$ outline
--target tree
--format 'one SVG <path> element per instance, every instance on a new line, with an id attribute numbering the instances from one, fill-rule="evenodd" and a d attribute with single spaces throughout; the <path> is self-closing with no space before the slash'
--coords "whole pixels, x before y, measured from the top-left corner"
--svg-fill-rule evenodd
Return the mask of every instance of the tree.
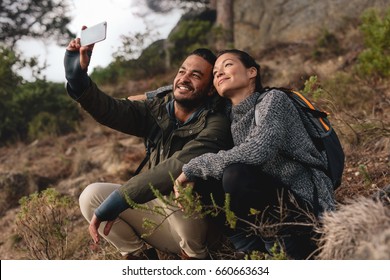
<path id="1" fill-rule="evenodd" d="M 70 16 L 67 16 L 69 8 L 67 0 L 20 0 L 16 1 L 12 0 L 0 0 L 0 41 L 7 46 L 12 48 L 18 40 L 25 37 L 46 39 L 48 38 L 52 38 L 56 39 L 59 45 L 66 45 L 69 41 L 74 36 L 67 27 L 71 20 Z"/>
<path id="2" fill-rule="evenodd" d="M 167 13 L 177 8 L 185 10 L 197 9 L 201 9 L 211 4 L 209 3 L 214 1 L 212 0 L 160 0 L 145 0 L 145 2 L 148 8 L 155 12 L 160 13 Z"/>
<path id="3" fill-rule="evenodd" d="M 189 0 L 144 0 L 148 8 L 155 12 L 162 13 L 167 13 L 175 9 L 179 8 L 185 11 L 192 10 L 200 10 L 206 8 L 216 11 L 217 16 L 215 24 L 215 32 L 216 37 L 215 44 L 216 49 L 224 49 L 232 46 L 234 42 L 234 32 L 233 34 L 234 25 L 233 0 L 203 0 L 199 1 Z"/>
<path id="4" fill-rule="evenodd" d="M 3 139 L 10 138 L 10 135 L 17 135 L 18 126 L 18 121 L 14 121 L 20 119 L 20 114 L 13 102 L 13 98 L 14 94 L 18 91 L 22 82 L 22 78 L 12 69 L 22 67 L 22 63 L 19 56 L 9 49 L 0 46 L 0 85 L 1 83 L 0 92 L 0 145 Z"/>
<path id="5" fill-rule="evenodd" d="M 25 82 L 18 73 L 21 68 L 28 67 L 33 73 L 40 71 L 35 59 L 24 59 L 11 49 L 0 46 L 0 142 L 0 146 L 12 140 L 26 140 L 28 136 L 33 138 L 42 136 L 45 134 L 63 134 L 73 130 L 77 124 L 80 117 L 78 109 L 67 95 L 62 83 L 51 83 L 36 76 L 36 82 Z M 50 127 L 46 124 L 49 119 Z"/>
<path id="6" fill-rule="evenodd" d="M 216 12 L 217 10 L 216 27 L 221 31 L 216 44 L 216 49 L 225 49 L 231 46 L 234 42 L 234 31 L 233 33 L 234 24 L 233 1 L 234 0 L 220 0 L 216 2 Z"/>

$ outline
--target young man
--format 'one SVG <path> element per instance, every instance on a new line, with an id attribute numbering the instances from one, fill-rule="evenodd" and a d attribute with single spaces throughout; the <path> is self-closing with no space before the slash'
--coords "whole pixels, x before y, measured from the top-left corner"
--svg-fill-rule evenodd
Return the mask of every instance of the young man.
<path id="1" fill-rule="evenodd" d="M 95 243 L 99 243 L 99 232 L 124 255 L 133 259 L 145 257 L 146 243 L 161 250 L 196 259 L 203 259 L 209 256 L 207 251 L 209 227 L 207 219 L 185 219 L 181 211 L 168 210 L 169 218 L 164 222 L 163 217 L 156 214 L 142 212 L 131 208 L 126 199 L 127 197 L 136 203 L 144 203 L 150 206 L 164 206 L 162 202 L 155 198 L 150 186 L 156 187 L 164 196 L 173 190 L 172 176 L 177 177 L 181 172 L 182 166 L 192 158 L 207 152 L 214 153 L 221 149 L 229 149 L 232 145 L 229 121 L 225 115 L 217 110 L 218 97 L 212 93 L 212 71 L 215 60 L 214 54 L 206 49 L 199 49 L 190 54 L 181 65 L 173 82 L 172 91 L 165 96 L 141 101 L 133 101 L 126 99 L 115 99 L 103 93 L 87 75 L 87 70 L 91 56 L 93 46 L 81 47 L 79 37 L 68 44 L 64 61 L 69 95 L 100 123 L 114 129 L 128 134 L 146 138 L 150 136 L 150 131 L 157 131 L 157 139 L 155 148 L 150 156 L 149 169 L 133 177 L 123 185 L 104 183 L 97 183 L 89 185 L 80 196 L 80 204 L 81 212 L 90 223 L 89 232 Z M 215 197 L 224 196 L 220 183 L 215 180 L 197 182 L 195 189 L 206 200 L 212 192 Z M 139 238 L 145 231 L 142 227 L 142 220 L 145 216 L 162 225 L 153 234 L 143 239 Z M 100 223 L 107 221 L 103 229 L 99 229 Z"/>

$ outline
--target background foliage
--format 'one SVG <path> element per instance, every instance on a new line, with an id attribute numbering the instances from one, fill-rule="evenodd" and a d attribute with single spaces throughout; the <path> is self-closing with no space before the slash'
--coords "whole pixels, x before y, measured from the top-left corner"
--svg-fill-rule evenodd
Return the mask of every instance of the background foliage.
<path id="1" fill-rule="evenodd" d="M 382 18 L 376 10 L 370 9 L 363 14 L 362 21 L 361 30 L 364 36 L 364 40 L 366 48 L 359 56 L 359 65 L 358 65 L 360 73 L 364 75 L 384 77 L 390 77 L 390 8 Z"/>
<path id="2" fill-rule="evenodd" d="M 74 35 L 67 27 L 71 20 L 72 19 L 68 16 L 69 6 L 69 2 L 61 0 L 25 0 L 21 1 L 3 0 L 0 3 L 0 42 L 4 43 L 8 46 L 13 47 L 18 40 L 24 38 L 24 37 L 46 39 L 51 38 L 55 39 L 58 44 L 63 45 L 67 44 Z"/>
<path id="3" fill-rule="evenodd" d="M 19 55 L 4 46 L 0 51 L 0 79 L 2 86 L 0 89 L 0 116 L 2 120 L 0 123 L 0 143 L 5 143 L 9 141 L 18 139 L 23 140 L 32 139 L 49 134 L 50 135 L 58 135 L 69 132 L 74 130 L 80 115 L 78 109 L 67 95 L 63 84 L 49 82 L 44 79 L 38 78 L 33 82 L 26 82 L 17 72 L 22 66 L 27 66 L 33 69 L 36 67 L 34 60 L 30 61 L 23 60 Z"/>

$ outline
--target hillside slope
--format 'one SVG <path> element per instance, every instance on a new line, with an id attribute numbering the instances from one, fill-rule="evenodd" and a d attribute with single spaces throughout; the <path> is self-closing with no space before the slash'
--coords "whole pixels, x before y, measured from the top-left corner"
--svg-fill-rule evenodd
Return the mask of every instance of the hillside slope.
<path id="1" fill-rule="evenodd" d="M 312 50 L 316 48 L 316 42 L 309 42 L 300 44 L 276 45 L 264 50 L 257 58 L 262 67 L 264 84 L 268 86 L 280 86 L 301 88 L 308 77 L 316 74 L 320 81 L 328 84 L 332 94 L 319 99 L 317 102 L 331 110 L 331 119 L 343 143 L 346 155 L 346 164 L 342 186 L 337 191 L 336 196 L 339 202 L 362 195 L 368 196 L 390 183 L 389 169 L 390 143 L 390 81 L 379 80 L 374 83 L 363 81 L 345 88 L 345 81 L 338 77 L 341 73 L 351 75 L 358 51 L 361 47 L 357 36 L 351 48 L 352 34 L 357 34 L 356 30 L 339 43 L 344 50 L 341 54 L 326 53 L 319 59 L 314 59 Z M 51 187 L 72 198 L 76 202 L 79 195 L 86 185 L 98 181 L 121 183 L 129 179 L 143 157 L 144 148 L 142 139 L 117 132 L 99 125 L 86 114 L 78 132 L 59 137 L 42 139 L 29 143 L 20 143 L 0 148 L 0 211 L 2 216 L 0 220 L 0 259 L 28 259 L 23 241 L 16 235 L 15 218 L 19 210 L 17 201 L 21 196 Z M 69 235 L 70 242 L 73 247 L 73 254 L 68 258 L 79 259 L 91 259 L 114 258 L 119 257 L 107 247 L 103 247 L 96 251 L 90 250 L 86 223 L 75 206 L 75 215 L 72 220 L 73 228 Z M 158 81 L 142 82 L 142 86 L 134 82 L 115 86 L 125 93 L 143 90 L 148 90 L 146 84 L 158 84 Z M 346 34 L 340 34 L 341 39 Z"/>

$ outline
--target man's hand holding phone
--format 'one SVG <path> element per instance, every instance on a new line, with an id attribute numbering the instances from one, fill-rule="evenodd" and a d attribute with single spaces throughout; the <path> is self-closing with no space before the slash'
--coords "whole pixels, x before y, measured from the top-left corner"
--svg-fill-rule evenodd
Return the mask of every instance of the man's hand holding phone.
<path id="1" fill-rule="evenodd" d="M 104 40 L 106 39 L 107 26 L 107 22 L 102 22 L 100 23 L 88 28 L 82 28 L 82 30 L 80 36 L 80 42 L 81 46 L 86 46 L 91 45 Z"/>
<path id="2" fill-rule="evenodd" d="M 89 28 L 83 26 L 81 31 L 80 38 L 76 38 L 70 42 L 67 48 L 68 51 L 79 51 L 80 55 L 80 66 L 82 70 L 87 71 L 90 60 L 91 55 L 94 47 L 94 44 L 103 40 L 106 38 L 107 23 L 103 22 Z"/>
<path id="3" fill-rule="evenodd" d="M 84 91 L 90 86 L 91 82 L 87 72 L 91 57 L 93 48 L 95 43 L 104 40 L 106 35 L 106 30 L 107 24 L 104 22 L 90 28 L 83 26 L 80 37 L 72 40 L 67 46 L 64 60 L 65 76 L 69 93 L 72 97 L 76 99 L 81 96 Z"/>
<path id="4" fill-rule="evenodd" d="M 80 38 L 76 38 L 71 41 L 68 45 L 66 49 L 71 52 L 79 52 L 80 58 L 79 56 L 79 61 L 81 69 L 86 72 L 88 68 L 89 62 L 90 64 L 90 59 L 94 46 L 94 44 L 82 47 L 80 42 Z M 83 25 L 82 29 L 87 29 L 87 27 Z"/>

